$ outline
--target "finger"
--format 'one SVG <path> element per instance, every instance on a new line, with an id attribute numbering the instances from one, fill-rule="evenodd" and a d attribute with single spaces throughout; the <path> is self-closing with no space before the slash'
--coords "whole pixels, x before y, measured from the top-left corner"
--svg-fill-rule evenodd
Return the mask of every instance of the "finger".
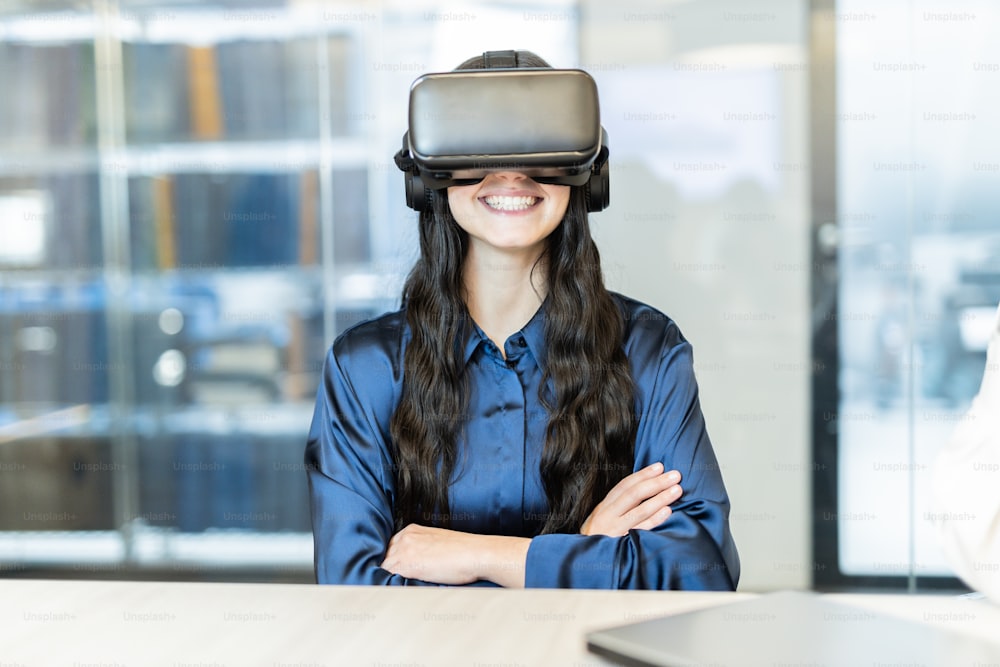
<path id="1" fill-rule="evenodd" d="M 668 506 L 676 500 L 682 495 L 682 490 L 680 486 L 675 484 L 670 486 L 636 506 L 625 514 L 623 516 L 629 524 L 630 528 L 635 526 L 651 517 L 658 512 L 664 507 Z"/>
<path id="2" fill-rule="evenodd" d="M 411 532 L 415 524 L 409 524 L 398 532 L 392 535 L 387 545 L 383 562 L 381 566 L 386 569 L 391 569 L 385 565 L 391 561 L 395 560 L 395 556 L 399 550 L 401 541 L 405 539 L 407 533 Z"/>
<path id="3" fill-rule="evenodd" d="M 611 508 L 617 511 L 619 516 L 637 507 L 645 501 L 676 485 L 679 479 L 679 473 L 675 475 L 676 471 L 672 471 L 638 483 L 626 490 L 611 504 Z"/>
<path id="4" fill-rule="evenodd" d="M 663 472 L 663 463 L 656 462 L 630 474 L 621 479 L 612 489 L 609 493 L 609 496 L 625 489 L 641 481 L 655 477 Z"/>
<path id="5" fill-rule="evenodd" d="M 651 530 L 657 527 L 667 520 L 672 515 L 672 509 L 668 506 L 666 506 L 661 508 L 647 519 L 632 527 L 635 529 L 646 530 Z"/>
<path id="6" fill-rule="evenodd" d="M 386 564 L 395 559 L 397 548 L 395 537 L 392 537 L 387 546 L 381 567 L 388 569 Z"/>
<path id="7" fill-rule="evenodd" d="M 609 502 L 613 502 L 621 497 L 622 493 L 626 492 L 629 488 L 646 480 L 654 478 L 663 472 L 663 464 L 660 462 L 656 462 L 625 477 L 616 484 L 608 493 L 605 500 Z"/>
<path id="8" fill-rule="evenodd" d="M 681 488 L 674 484 L 668 484 L 667 488 L 655 492 L 645 493 L 650 497 L 637 502 L 633 502 L 623 498 L 611 506 L 599 509 L 601 517 L 597 522 L 595 531 L 607 535 L 624 535 L 638 524 L 648 519 L 653 514 L 680 496 L 680 492 L 670 490 Z"/>
<path id="9" fill-rule="evenodd" d="M 380 567 L 387 570 L 391 572 L 395 572 L 394 568 L 395 564 L 394 560 L 395 560 L 391 554 L 387 554 L 386 556 L 380 565 Z"/>
<path id="10" fill-rule="evenodd" d="M 391 537 L 384 557 L 380 567 L 394 574 L 401 574 L 407 560 L 412 558 L 412 551 L 407 550 L 407 544 L 412 544 L 412 540 L 407 537 L 406 532 L 410 526 L 408 526 Z"/>

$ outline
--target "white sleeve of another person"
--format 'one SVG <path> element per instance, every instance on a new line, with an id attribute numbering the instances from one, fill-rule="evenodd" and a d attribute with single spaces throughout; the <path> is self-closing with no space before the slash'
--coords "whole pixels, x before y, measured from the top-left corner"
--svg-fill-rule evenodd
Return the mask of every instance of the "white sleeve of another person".
<path id="1" fill-rule="evenodd" d="M 980 390 L 967 414 L 962 418 L 946 446 L 935 461 L 933 473 L 933 494 L 935 521 L 948 561 L 961 579 L 996 602 L 1000 604 L 1000 306 L 997 315 L 987 354 L 987 364 Z"/>

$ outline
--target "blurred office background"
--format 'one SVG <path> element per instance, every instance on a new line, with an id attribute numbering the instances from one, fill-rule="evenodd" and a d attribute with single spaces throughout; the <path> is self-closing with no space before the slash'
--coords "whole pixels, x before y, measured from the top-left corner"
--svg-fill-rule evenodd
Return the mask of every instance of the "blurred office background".
<path id="1" fill-rule="evenodd" d="M 673 317 L 693 344 L 703 408 L 733 503 L 732 524 L 743 561 L 742 588 L 956 586 L 932 534 L 927 482 L 932 460 L 971 401 L 985 365 L 986 336 L 1000 293 L 1000 226 L 997 221 L 1000 50 L 990 36 L 998 11 L 987 2 L 783 0 L 574 0 L 319 2 L 308 0 L 11 0 L 0 6 L 0 576 L 41 576 L 312 581 L 312 553 L 303 449 L 324 354 L 336 335 L 355 322 L 397 306 L 399 287 L 416 254 L 415 215 L 404 206 L 401 176 L 390 160 L 405 129 L 408 84 L 422 72 L 445 70 L 486 49 L 532 49 L 558 67 L 582 67 L 597 79 L 611 151 L 612 207 L 592 218 L 610 287 L 650 303 Z"/>

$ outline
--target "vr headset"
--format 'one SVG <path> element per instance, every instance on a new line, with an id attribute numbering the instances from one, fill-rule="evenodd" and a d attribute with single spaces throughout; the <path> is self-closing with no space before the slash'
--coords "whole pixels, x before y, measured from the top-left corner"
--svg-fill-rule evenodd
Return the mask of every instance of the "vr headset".
<path id="1" fill-rule="evenodd" d="M 525 174 L 540 183 L 584 186 L 588 211 L 602 211 L 609 203 L 607 134 L 600 124 L 598 95 L 595 82 L 585 71 L 517 67 L 518 51 L 485 52 L 486 69 L 457 71 L 422 75 L 411 86 L 409 101 L 409 130 L 403 136 L 402 148 L 393 159 L 405 173 L 406 205 L 418 211 L 430 208 L 431 192 L 452 186 L 475 184 L 493 172 L 514 171 Z"/>

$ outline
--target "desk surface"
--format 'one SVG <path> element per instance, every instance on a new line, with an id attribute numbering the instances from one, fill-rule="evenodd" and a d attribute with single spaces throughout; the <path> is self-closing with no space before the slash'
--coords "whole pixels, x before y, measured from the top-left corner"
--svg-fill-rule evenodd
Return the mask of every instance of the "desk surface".
<path id="1" fill-rule="evenodd" d="M 0 580 L 0 665 L 127 665 L 214 666 L 369 665 L 373 667 L 424 665 L 520 666 L 525 665 L 607 665 L 586 651 L 583 636 L 586 631 L 750 598 L 746 593 L 595 591 L 334 587 L 288 585 Z M 996 642 L 1000 641 L 1000 607 L 987 601 L 938 596 L 835 595 L 829 597 L 859 607 L 950 629 Z"/>

